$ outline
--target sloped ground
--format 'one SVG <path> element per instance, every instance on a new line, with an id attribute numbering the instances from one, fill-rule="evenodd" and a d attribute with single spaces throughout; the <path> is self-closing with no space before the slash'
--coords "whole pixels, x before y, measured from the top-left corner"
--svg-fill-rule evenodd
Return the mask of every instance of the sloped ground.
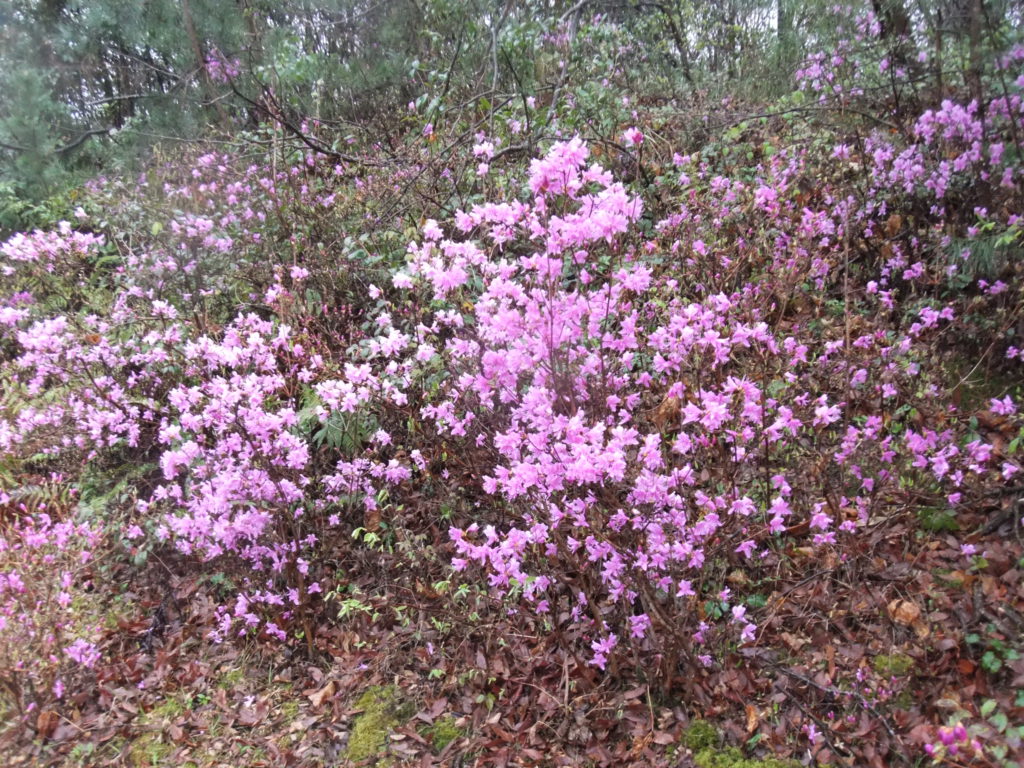
<path id="1" fill-rule="evenodd" d="M 669 693 L 644 683 L 642 668 L 627 673 L 637 684 L 622 690 L 543 636 L 502 623 L 498 610 L 484 608 L 477 617 L 438 607 L 438 600 L 415 594 L 375 594 L 367 582 L 362 611 L 319 628 L 316 658 L 256 641 L 211 645 L 205 637 L 214 624 L 215 587 L 194 576 L 172 578 L 167 591 L 140 584 L 114 602 L 104 646 L 105 662 L 75 695 L 74 704 L 29 744 L 13 747 L 7 735 L 8 765 L 101 766 L 451 765 L 776 766 L 783 762 L 740 760 L 720 747 L 726 743 L 806 763 L 811 748 L 795 724 L 825 715 L 816 759 L 844 765 L 887 765 L 892 753 L 913 757 L 933 735 L 932 724 L 980 701 L 994 700 L 999 711 L 1016 713 L 1024 663 L 1014 652 L 1022 628 L 1022 544 L 1013 519 L 998 524 L 997 508 L 962 515 L 944 524 L 989 532 L 975 539 L 989 564 L 964 571 L 959 543 L 949 533 L 923 531 L 912 517 L 881 527 L 852 568 L 817 561 L 804 553 L 806 578 L 778 585 L 766 596 L 771 617 L 760 640 L 712 670 L 682 670 Z"/>
<path id="2" fill-rule="evenodd" d="M 797 75 L 803 89 L 766 112 L 739 104 L 636 108 L 624 93 L 602 124 L 567 108 L 581 137 L 520 134 L 544 109 L 514 98 L 482 137 L 476 115 L 442 129 L 411 110 L 385 162 L 376 135 L 354 144 L 348 166 L 272 137 L 270 157 L 197 150 L 148 168 L 144 183 L 112 178 L 77 192 L 69 222 L 4 243 L 2 447 L 0 684 L 10 717 L 0 745 L 8 765 L 77 766 L 583 765 L 783 768 L 792 765 L 1015 765 L 1024 732 L 1021 361 L 1024 308 L 1017 95 L 993 97 L 984 120 L 975 105 L 892 85 L 896 99 L 808 104 L 845 60 L 821 54 Z M 873 58 L 859 72 L 875 90 L 886 70 Z M 571 463 L 559 486 L 542 481 Z"/>

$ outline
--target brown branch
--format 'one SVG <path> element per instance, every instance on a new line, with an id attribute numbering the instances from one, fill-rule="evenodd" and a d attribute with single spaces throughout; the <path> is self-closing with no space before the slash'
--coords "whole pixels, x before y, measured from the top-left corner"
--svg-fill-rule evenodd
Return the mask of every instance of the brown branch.
<path id="1" fill-rule="evenodd" d="M 730 128 L 748 121 L 765 118 L 771 118 L 793 113 L 812 112 L 842 112 L 855 114 L 895 131 L 900 130 L 897 125 L 864 111 L 846 106 L 825 106 L 810 105 L 806 106 L 794 107 L 784 110 L 748 115 L 720 125 L 719 128 Z"/>
<path id="2" fill-rule="evenodd" d="M 75 149 L 82 144 L 89 138 L 96 135 L 101 135 L 109 133 L 110 128 L 97 128 L 87 130 L 71 141 L 52 150 L 53 154 L 65 154 Z M 33 151 L 31 148 L 0 141 L 0 149 L 4 149 L 15 152 L 22 153 Z"/>
<path id="3" fill-rule="evenodd" d="M 73 141 L 54 150 L 58 154 L 64 154 L 71 151 L 79 146 L 92 136 L 99 135 L 108 134 L 111 128 L 98 128 L 96 129 L 91 129 L 83 133 Z"/>
<path id="4" fill-rule="evenodd" d="M 303 131 L 285 116 L 280 106 L 274 98 L 270 89 L 266 85 L 262 86 L 267 102 L 254 100 L 242 93 L 232 81 L 230 85 L 235 95 L 249 105 L 285 129 L 313 151 L 330 157 L 352 163 L 375 167 L 381 167 L 384 163 L 376 163 L 360 157 L 339 152 L 321 143 Z"/>

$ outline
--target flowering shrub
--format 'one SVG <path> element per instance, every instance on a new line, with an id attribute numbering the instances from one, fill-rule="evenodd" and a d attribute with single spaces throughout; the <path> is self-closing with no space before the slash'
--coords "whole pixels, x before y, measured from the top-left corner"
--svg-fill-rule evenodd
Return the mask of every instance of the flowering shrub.
<path id="1" fill-rule="evenodd" d="M 15 274 L 19 263 L 23 265 L 31 265 L 48 273 L 60 272 L 73 273 L 79 265 L 76 257 L 86 256 L 102 243 L 104 237 L 72 230 L 70 222 L 61 222 L 56 232 L 45 232 L 37 231 L 29 234 L 17 233 L 0 246 L 0 251 L 8 261 L 2 268 L 3 276 L 9 277 Z"/>
<path id="2" fill-rule="evenodd" d="M 56 231 L 47 232 L 17 233 L 0 246 L 0 273 L 8 290 L 0 309 L 0 340 L 9 334 L 9 330 L 30 315 L 30 307 L 38 301 L 72 303 L 79 294 L 77 288 L 70 286 L 56 294 L 51 289 L 55 283 L 66 277 L 80 278 L 92 271 L 97 252 L 104 243 L 102 236 L 76 231 L 69 222 L 61 221 Z"/>
<path id="3" fill-rule="evenodd" d="M 937 727 L 934 731 L 933 740 L 925 743 L 924 751 L 935 765 L 962 765 L 967 760 L 981 764 L 1012 768 L 1018 764 L 1014 760 L 1024 742 L 1024 727 L 1009 721 L 1005 712 L 998 711 L 994 700 L 989 699 L 982 705 L 980 714 L 984 721 L 971 722 L 972 718 L 965 712 L 959 712 L 949 725 Z"/>
<path id="4" fill-rule="evenodd" d="M 154 457 L 162 478 L 138 504 L 138 511 L 159 540 L 172 540 L 181 551 L 208 560 L 228 553 L 242 559 L 249 569 L 291 577 L 291 604 L 298 604 L 307 566 L 300 553 L 316 541 L 316 536 L 302 533 L 303 489 L 310 481 L 303 473 L 309 460 L 307 442 L 297 435 L 296 410 L 274 400 L 295 396 L 303 381 L 309 381 L 320 362 L 289 337 L 289 328 L 243 315 L 217 339 L 204 336 L 185 338 L 189 331 L 176 321 L 174 308 L 156 300 L 138 313 L 122 305 L 119 324 L 103 322 L 87 325 L 87 334 L 69 327 L 63 316 L 31 325 L 17 336 L 24 353 L 15 360 L 14 370 L 29 393 L 39 392 L 44 385 L 65 389 L 66 395 L 60 407 L 22 408 L 6 430 L 8 451 L 43 442 L 49 452 L 83 451 L 88 458 L 110 450 L 131 449 Z M 262 592 L 259 601 L 279 606 L 284 601 L 279 592 Z M 266 629 L 284 640 L 283 631 L 271 623 Z M 241 606 L 238 616 L 256 619 Z M 135 525 L 132 539 L 143 531 Z"/>
<path id="5" fill-rule="evenodd" d="M 306 359 L 302 346 L 291 338 L 287 326 L 277 327 L 252 315 L 238 318 L 218 341 L 205 336 L 184 345 L 182 356 L 187 383 L 171 388 L 158 434 L 162 480 L 148 500 L 139 503 L 139 511 L 145 514 L 166 509 L 166 518 L 156 529 L 157 538 L 173 540 L 179 550 L 209 560 L 229 553 L 240 557 L 252 574 L 267 573 L 265 583 L 237 601 L 234 614 L 244 627 L 262 623 L 250 606 L 285 606 L 284 619 L 320 587 L 306 582 L 309 565 L 305 551 L 314 545 L 318 537 L 305 529 L 303 518 L 310 477 L 306 474 L 309 461 L 309 445 L 296 433 L 297 411 L 286 404 L 298 386 L 314 377 L 319 358 Z M 270 634 L 284 641 L 286 633 L 272 620 L 262 627 Z M 291 588 L 283 593 L 276 588 L 274 574 L 285 576 Z M 222 633 L 231 625 L 232 618 L 225 612 Z"/>
<path id="6" fill-rule="evenodd" d="M 380 492 L 424 471 L 431 452 L 410 443 L 407 462 L 393 456 L 394 435 L 378 430 L 369 455 L 342 459 L 334 471 L 312 476 L 310 445 L 301 432 L 297 410 L 312 391 L 322 420 L 375 410 L 407 409 L 412 402 L 440 436 L 460 442 L 472 465 L 478 504 L 503 511 L 452 530 L 457 570 L 483 565 L 495 594 L 518 596 L 561 628 L 582 634 L 598 667 L 629 649 L 714 663 L 714 637 L 746 643 L 756 640 L 756 610 L 723 579 L 736 566 L 755 574 L 776 566 L 791 541 L 804 540 L 842 559 L 858 552 L 857 531 L 884 511 L 890 493 L 910 476 L 925 487 L 948 484 L 949 503 L 958 504 L 967 484 L 1017 472 L 1015 461 L 991 464 L 992 446 L 964 438 L 949 410 L 945 431 L 923 428 L 903 418 L 943 392 L 926 375 L 928 341 L 958 319 L 952 306 L 924 302 L 902 331 L 871 325 L 865 316 L 816 328 L 784 323 L 792 296 L 836 284 L 854 227 L 871 228 L 875 214 L 848 198 L 819 211 L 797 205 L 794 181 L 811 160 L 805 153 L 779 153 L 752 182 L 716 175 L 698 158 L 676 157 L 686 202 L 645 236 L 640 229 L 643 204 L 590 159 L 588 146 L 578 139 L 556 145 L 530 168 L 528 201 L 485 202 L 455 216 L 448 239 L 439 223 L 428 221 L 388 296 L 419 312 L 382 312 L 342 377 L 326 374 L 322 359 L 286 327 L 251 316 L 240 316 L 218 335 L 197 334 L 164 295 L 166 277 L 200 268 L 205 254 L 236 247 L 196 219 L 170 225 L 188 264 L 130 256 L 134 269 L 105 319 L 17 315 L 15 371 L 29 396 L 61 384 L 67 393 L 60 407 L 23 408 L 5 430 L 7 446 L 74 424 L 52 447 L 96 452 L 120 445 L 152 454 L 163 478 L 138 505 L 157 536 L 205 559 L 235 555 L 251 569 L 245 596 L 223 616 L 222 635 L 235 622 L 284 638 L 281 625 L 321 587 L 309 574 L 320 528 L 305 521 L 359 502 L 373 512 Z M 845 272 L 846 289 L 868 306 L 892 307 L 891 262 L 872 280 Z M 774 228 L 774 242 L 760 242 L 740 228 L 748 210 L 764 215 Z M 774 249 L 776 281 L 752 273 L 754 247 Z M 681 259 L 691 279 L 683 284 L 668 263 Z M 29 253 L 28 241 L 16 240 L 4 252 Z M 294 265 L 289 279 L 301 283 L 309 271 Z M 1008 398 L 997 407 L 1010 418 L 1016 407 Z M 277 617 L 263 625 L 257 606 Z M 96 239 L 62 248 L 94 248 Z M 55 251 L 41 240 L 34 253 Z"/>
<path id="7" fill-rule="evenodd" d="M 509 146 L 542 111 L 531 96 L 505 127 L 476 134 L 457 167 L 439 171 L 418 230 L 380 215 L 384 191 L 398 199 L 425 174 L 446 133 L 442 113 L 410 107 L 408 139 L 420 154 L 391 175 L 302 152 L 263 164 L 229 153 L 198 153 L 190 168 L 153 168 L 138 182 L 146 203 L 126 202 L 117 182 L 95 183 L 87 204 L 103 213 L 128 233 L 116 241 L 71 227 L 16 236 L 0 247 L 2 376 L 13 394 L 0 411 L 0 454 L 22 470 L 36 462 L 58 465 L 80 486 L 85 465 L 137 464 L 124 536 L 176 548 L 198 567 L 231 572 L 213 639 L 251 633 L 285 643 L 302 636 L 313 650 L 319 594 L 341 591 L 337 554 L 357 540 L 378 542 L 402 525 L 432 532 L 461 581 L 495 598 L 510 617 L 527 614 L 601 678 L 629 664 L 666 684 L 724 669 L 739 652 L 749 657 L 783 620 L 781 582 L 799 582 L 813 563 L 822 583 L 857 582 L 892 523 L 924 508 L 947 520 L 1001 503 L 1021 472 L 1019 294 L 1019 151 L 1012 136 L 1023 108 L 1017 86 L 984 104 L 952 98 L 902 109 L 891 129 L 780 142 L 775 124 L 743 125 L 702 151 L 674 152 L 665 133 L 620 98 L 600 129 L 615 140 L 560 139 L 520 171 L 505 165 L 527 145 Z M 96 661 L 93 629 L 68 615 L 90 573 L 68 566 L 99 537 L 97 526 L 54 521 L 24 508 L 11 518 L 4 551 L 25 561 L 4 571 L 7 616 L 39 616 L 3 627 L 11 649 L 32 644 L 53 666 L 30 672 L 10 649 L 10 690 L 31 690 L 22 708 L 59 694 L 61 680 Z M 908 680 L 870 667 L 862 648 L 845 669 L 823 669 L 813 682 L 831 701 L 799 724 L 815 748 L 832 736 L 847 739 L 913 693 Z M 815 55 L 797 76 L 802 87 L 854 110 L 887 79 L 903 84 L 909 73 L 869 66 L 862 42 L 878 42 L 879 24 L 871 16 L 855 21 L 857 38 L 831 56 Z M 894 638 L 928 635 L 921 609 L 897 599 L 889 610 Z M 935 756 L 976 748 L 953 724 L 929 742 Z M 945 538 L 954 556 L 976 565 L 979 536 Z M 459 204 L 433 198 L 448 183 L 472 185 Z M 973 387 L 956 367 L 964 361 L 995 375 Z M 38 594 L 25 586 L 37 567 L 50 567 Z M 230 62 L 214 56 L 210 77 L 231 77 Z M 70 285 L 78 291 L 64 307 L 52 299 Z"/>
<path id="8" fill-rule="evenodd" d="M 922 342 L 956 319 L 952 308 L 924 307 L 902 334 L 877 327 L 777 330 L 765 305 L 771 283 L 752 283 L 728 294 L 706 288 L 729 261 L 699 241 L 676 238 L 687 213 L 662 222 L 658 239 L 637 237 L 642 205 L 602 168 L 588 164 L 588 148 L 579 139 L 556 145 L 530 168 L 530 202 L 485 203 L 455 215 L 452 240 L 431 220 L 393 282 L 415 306 L 432 307 L 406 328 L 384 313 L 381 334 L 365 348 L 372 364 L 351 368 L 342 383 L 320 385 L 336 392 L 330 406 L 350 411 L 367 402 L 403 406 L 413 392 L 422 393 L 421 413 L 444 439 L 457 441 L 473 470 L 480 521 L 452 529 L 456 571 L 481 566 L 495 594 L 518 597 L 557 626 L 582 632 L 600 669 L 628 649 L 713 661 L 716 636 L 750 644 L 757 636 L 756 613 L 722 579 L 737 566 L 755 574 L 776 565 L 791 541 L 804 541 L 842 559 L 859 552 L 858 532 L 880 515 L 907 472 L 925 473 L 921 482 L 962 484 L 998 474 L 982 441 L 958 448 L 958 432 L 920 430 L 899 417 L 940 392 L 922 377 Z M 722 207 L 762 209 L 806 257 L 787 261 L 791 285 L 810 279 L 824 286 L 839 254 L 849 207 L 830 214 L 797 209 L 787 198 L 785 178 L 800 169 L 799 157 L 772 163 L 782 177 L 756 186 L 718 179 L 729 192 Z M 651 254 L 689 255 L 691 286 L 654 272 Z M 882 301 L 871 288 L 859 287 L 859 301 Z"/>
<path id="9" fill-rule="evenodd" d="M 42 509 L 30 510 L 24 506 L 8 503 L 3 511 L 4 518 L 0 536 L 0 680 L 5 705 L 11 706 L 28 723 L 30 715 L 61 699 L 74 678 L 95 665 L 101 655 L 96 644 L 99 635 L 97 597 L 89 591 L 92 555 L 103 539 L 96 526 L 56 519 Z"/>
<path id="10" fill-rule="evenodd" d="M 331 200 L 316 200 L 305 184 L 292 184 L 314 165 L 305 161 L 278 173 L 246 166 L 234 182 L 229 157 L 201 156 L 193 185 L 166 185 L 161 192 L 177 206 L 168 224 L 150 228 L 151 248 L 125 251 L 122 264 L 102 276 L 113 289 L 88 296 L 98 313 L 56 312 L 24 291 L 10 293 L 5 337 L 11 352 L 4 378 L 19 395 L 0 416 L 0 444 L 7 460 L 26 461 L 36 454 L 66 466 L 89 462 L 133 460 L 151 468 L 132 492 L 138 504 L 120 512 L 136 516 L 125 532 L 130 541 L 149 535 L 205 562 L 216 560 L 235 573 L 240 596 L 224 609 L 217 637 L 258 629 L 279 640 L 286 640 L 284 626 L 297 622 L 311 642 L 306 606 L 321 589 L 310 569 L 323 531 L 341 520 L 337 505 L 349 503 L 343 479 L 310 460 L 312 448 L 325 442 L 328 450 L 358 448 L 329 436 L 339 427 L 336 420 L 315 429 L 317 398 L 311 387 L 324 365 L 312 328 L 322 322 L 341 335 L 359 336 L 348 315 L 313 298 L 335 279 L 302 267 L 274 268 L 262 256 L 263 238 L 281 222 L 281 206 L 329 207 Z M 103 239 L 62 227 L 60 232 L 17 236 L 3 246 L 9 290 L 32 284 L 40 272 L 47 280 L 35 287 L 40 296 L 59 294 L 82 274 L 82 262 L 94 258 Z M 241 267 L 256 289 L 248 298 L 276 311 L 277 317 L 307 323 L 297 334 L 286 324 L 243 313 L 221 325 L 230 267 Z M 387 468 L 387 477 L 398 481 L 395 468 Z"/>
<path id="11" fill-rule="evenodd" d="M 152 455 L 163 476 L 138 507 L 158 536 L 207 559 L 231 554 L 267 579 L 252 582 L 221 625 L 260 626 L 257 605 L 278 616 L 263 627 L 273 635 L 321 585 L 308 575 L 318 536 L 303 520 L 359 501 L 372 512 L 380 492 L 424 471 L 431 452 L 409 443 L 407 462 L 394 457 L 395 436 L 380 429 L 367 456 L 344 458 L 333 472 L 311 475 L 310 447 L 299 426 L 299 402 L 313 390 L 322 420 L 363 411 L 417 408 L 438 434 L 461 443 L 472 466 L 478 504 L 501 511 L 452 530 L 456 569 L 483 566 L 497 595 L 520 596 L 561 628 L 582 634 L 598 667 L 629 649 L 714 663 L 714 637 L 747 643 L 756 640 L 756 611 L 723 578 L 738 566 L 754 573 L 776 566 L 791 541 L 805 540 L 841 559 L 858 552 L 857 531 L 883 512 L 892 491 L 910 476 L 928 488 L 948 485 L 949 504 L 958 504 L 966 485 L 1019 471 L 1012 458 L 994 466 L 991 445 L 966 439 L 954 411 L 945 411 L 946 430 L 933 430 L 905 420 L 943 392 L 926 374 L 929 339 L 958 321 L 953 307 L 924 301 L 902 331 L 869 323 L 866 315 L 814 328 L 787 321 L 792 297 L 828 289 L 842 279 L 850 296 L 880 311 L 893 307 L 893 260 L 874 276 L 848 271 L 849 239 L 872 228 L 882 212 L 824 194 L 819 211 L 799 204 L 796 180 L 813 159 L 804 152 L 778 153 L 750 180 L 719 175 L 699 157 L 675 157 L 684 203 L 652 231 L 641 223 L 643 204 L 590 159 L 588 146 L 578 139 L 556 145 L 530 168 L 528 201 L 481 203 L 448 223 L 453 240 L 431 219 L 388 295 L 417 311 L 382 312 L 341 377 L 326 374 L 322 359 L 287 328 L 248 314 L 217 334 L 201 333 L 211 320 L 185 317 L 164 295 L 184 300 L 188 274 L 237 247 L 240 222 L 231 191 L 221 223 L 187 214 L 171 222 L 171 258 L 132 254 L 107 318 L 50 316 L 22 308 L 12 318 L 17 378 L 30 397 L 59 386 L 66 393 L 58 407 L 25 407 L 5 427 L 6 448 L 67 430 L 45 450 L 78 449 L 92 455 L 119 445 Z M 10 263 L 49 264 L 44 254 L 85 251 L 100 242 L 65 231 L 56 246 L 39 235 L 4 245 Z M 772 279 L 754 272 L 755 248 L 772 251 Z M 766 219 L 771 239 L 742 227 L 751 210 Z M 282 275 L 278 275 L 264 299 L 284 313 Z M 215 202 L 222 182 L 204 180 L 202 193 Z M 298 286 L 310 272 L 294 264 L 287 278 Z M 672 261 L 681 261 L 690 279 L 681 283 Z M 997 407 L 1011 418 L 1016 405 L 1008 398 Z"/>

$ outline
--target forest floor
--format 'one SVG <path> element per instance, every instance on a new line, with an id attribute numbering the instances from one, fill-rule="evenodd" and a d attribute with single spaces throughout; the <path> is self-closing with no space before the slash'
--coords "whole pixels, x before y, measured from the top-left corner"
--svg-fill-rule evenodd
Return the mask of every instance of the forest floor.
<path id="1" fill-rule="evenodd" d="M 886 753 L 905 754 L 908 765 L 922 758 L 935 706 L 952 714 L 973 698 L 994 699 L 1001 710 L 1016 710 L 1024 665 L 1009 648 L 1024 629 L 1021 532 L 1007 512 L 1016 501 L 1009 490 L 989 511 L 925 521 L 888 521 L 865 541 L 863 554 L 847 563 L 816 560 L 810 550 L 788 553 L 806 560 L 806 577 L 791 584 L 776 583 L 766 599 L 773 613 L 756 645 L 744 648 L 724 667 L 681 666 L 669 689 L 646 685 L 642 668 L 620 675 L 636 685 L 611 689 L 601 674 L 539 632 L 527 635 L 504 624 L 498 607 L 468 606 L 459 614 L 413 574 L 394 575 L 383 585 L 379 574 L 349 586 L 350 599 L 339 601 L 338 621 L 316 628 L 313 651 L 252 639 L 213 645 L 208 641 L 222 584 L 154 557 L 145 573 L 126 568 L 123 592 L 110 602 L 103 664 L 96 669 L 95 686 L 76 691 L 72 717 L 40 712 L 35 742 L 7 745 L 9 766 L 285 766 L 359 765 L 540 766 L 679 766 L 768 768 L 811 763 L 884 767 Z M 986 567 L 967 570 L 953 529 L 979 531 Z M 834 713 L 814 743 L 790 726 L 830 704 Z M 1010 675 L 1011 685 L 995 685 L 995 675 Z M 973 652 L 961 655 L 961 634 Z"/>

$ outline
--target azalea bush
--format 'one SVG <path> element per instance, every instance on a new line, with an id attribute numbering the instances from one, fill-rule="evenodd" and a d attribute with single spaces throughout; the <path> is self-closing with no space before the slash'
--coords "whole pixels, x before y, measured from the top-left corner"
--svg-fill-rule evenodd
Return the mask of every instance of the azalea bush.
<path id="1" fill-rule="evenodd" d="M 430 306 L 408 325 L 381 314 L 382 333 L 362 348 L 369 364 L 353 369 L 343 384 L 321 384 L 332 407 L 352 411 L 365 402 L 392 408 L 414 398 L 438 435 L 456 445 L 476 490 L 477 522 L 452 529 L 457 571 L 481 567 L 495 593 L 516 598 L 590 645 L 590 662 L 603 669 L 619 652 L 654 652 L 675 664 L 680 656 L 713 664 L 720 638 L 748 644 L 757 640 L 756 610 L 724 577 L 738 567 L 754 582 L 807 545 L 836 567 L 863 552 L 860 531 L 878 521 L 909 481 L 936 493 L 951 479 L 949 503 L 958 503 L 964 487 L 1016 473 L 1017 463 L 994 464 L 991 445 L 967 438 L 954 408 L 935 399 L 944 393 L 928 353 L 933 337 L 957 320 L 951 306 L 923 304 L 902 331 L 869 320 L 886 305 L 875 284 L 845 282 L 851 309 L 845 321 L 796 326 L 773 298 L 830 284 L 842 266 L 846 222 L 856 216 L 852 201 L 830 213 L 797 208 L 785 182 L 801 168 L 801 158 L 777 159 L 762 184 L 749 185 L 716 176 L 711 185 L 727 193 L 717 215 L 757 208 L 778 227 L 780 285 L 767 275 L 727 294 L 713 288 L 745 261 L 743 247 L 709 246 L 685 231 L 688 211 L 665 220 L 647 237 L 640 231 L 642 204 L 600 167 L 589 163 L 587 146 L 576 140 L 558 145 L 531 165 L 528 200 L 480 204 L 450 221 L 448 238 L 439 223 L 428 220 L 422 241 L 410 247 L 408 265 L 394 275 L 398 305 Z M 692 281 L 683 284 L 665 265 L 670 258 L 684 261 Z M 951 426 L 944 431 L 917 427 L 924 413 Z M 1011 416 L 1017 407 L 1006 399 L 992 407 Z"/>
<path id="2" fill-rule="evenodd" d="M 211 642 L 251 636 L 280 645 L 301 642 L 312 659 L 325 645 L 331 618 L 322 598 L 346 589 L 345 568 L 374 568 L 423 593 L 424 567 L 514 626 L 520 621 L 575 657 L 581 679 L 614 681 L 642 677 L 668 694 L 759 653 L 791 617 L 782 583 L 857 583 L 875 564 L 887 531 L 909 519 L 927 547 L 942 539 L 963 569 L 985 569 L 982 538 L 924 524 L 1009 505 L 1022 469 L 1020 187 L 1021 48 L 1009 44 L 983 82 L 991 98 L 925 98 L 891 47 L 871 14 L 853 19 L 849 46 L 804 61 L 778 114 L 734 121 L 719 137 L 699 142 L 672 134 L 673 117 L 602 90 L 564 121 L 538 128 L 545 106 L 526 93 L 490 111 L 488 120 L 460 121 L 420 98 L 408 104 L 400 140 L 354 148 L 351 156 L 273 140 L 269 157 L 195 150 L 181 164 L 159 157 L 135 179 L 99 179 L 88 186 L 72 223 L 10 237 L 0 248 L 0 352 L 4 356 L 0 441 L 4 537 L 0 542 L 0 674 L 21 715 L 59 700 L 68 681 L 98 662 L 100 635 L 88 618 L 94 586 L 89 553 L 110 531 L 139 551 L 170 554 L 222 584 Z M 859 667 L 821 669 L 814 683 L 824 695 L 799 724 L 812 747 L 849 739 L 903 707 L 914 686 L 862 655 Z M 894 640 L 930 633 L 927 613 L 884 586 Z M 29 478 L 56 472 L 69 501 L 59 506 L 21 503 Z M 848 123 L 797 123 L 788 114 L 810 98 L 823 110 L 849 110 Z M 594 19 L 588 43 L 607 54 L 619 43 L 615 23 Z M 110 488 L 95 478 L 121 473 L 132 486 L 115 510 L 98 501 Z M 928 743 L 936 756 L 968 743 L 967 731 L 943 730 Z M 879 89 L 895 82 L 900 104 L 885 106 Z M 568 48 L 576 29 L 566 24 L 551 43 Z M 313 121 L 300 126 L 308 139 L 329 133 Z M 868 108 L 881 117 L 864 125 L 851 116 Z M 31 669 L 26 653 L 49 661 Z"/>
<path id="3" fill-rule="evenodd" d="M 55 704 L 77 687 L 99 659 L 101 600 L 91 587 L 93 554 L 104 541 L 98 526 L 62 519 L 64 510 L 53 510 L 57 517 L 44 509 L 30 510 L 25 504 L 5 504 L 4 515 L 0 538 L 0 704 L 8 717 L 13 712 L 16 720 L 33 728 L 40 712 Z"/>

